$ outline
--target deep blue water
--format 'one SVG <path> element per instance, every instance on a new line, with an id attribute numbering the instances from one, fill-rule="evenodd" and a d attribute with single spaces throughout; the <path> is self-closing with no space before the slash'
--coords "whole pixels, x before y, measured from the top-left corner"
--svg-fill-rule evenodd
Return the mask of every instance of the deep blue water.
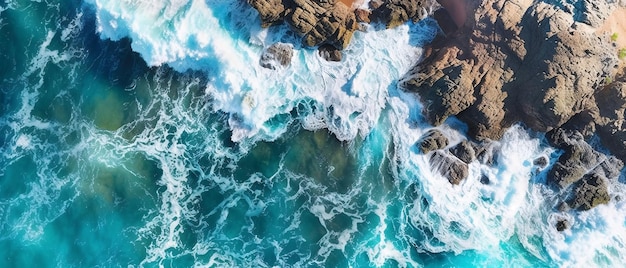
<path id="1" fill-rule="evenodd" d="M 498 144 L 497 166 L 470 163 L 470 176 L 460 186 L 452 186 L 429 166 L 427 157 L 417 153 L 413 144 L 429 128 L 419 113 L 421 105 L 415 97 L 396 88 L 397 82 L 419 58 L 421 47 L 432 38 L 436 29 L 429 19 L 392 30 L 373 29 L 356 34 L 341 63 L 326 63 L 314 51 L 301 48 L 296 38 L 285 25 L 261 30 L 255 12 L 242 1 L 86 1 L 37 2 L 9 0 L 0 4 L 0 214 L 0 267 L 95 267 L 144 266 L 185 267 L 196 266 L 243 267 L 485 267 L 620 266 L 626 251 L 623 200 L 584 213 L 566 214 L 553 210 L 553 195 L 541 182 L 545 172 L 530 165 L 537 156 L 555 157 L 559 153 L 543 144 L 541 135 L 514 126 Z M 294 58 L 289 68 L 272 71 L 257 66 L 262 48 L 278 40 L 294 43 Z M 451 119 L 442 129 L 454 143 L 464 139 L 464 125 Z M 574 225 L 562 234 L 553 227 L 557 219 L 565 217 Z M 482 175 L 490 177 L 491 185 L 479 183 Z"/>

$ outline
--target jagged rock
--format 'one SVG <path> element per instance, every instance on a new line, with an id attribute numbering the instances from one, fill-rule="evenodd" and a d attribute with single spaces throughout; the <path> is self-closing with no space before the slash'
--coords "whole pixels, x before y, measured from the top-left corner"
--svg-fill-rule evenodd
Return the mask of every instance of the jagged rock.
<path id="1" fill-rule="evenodd" d="M 589 26 L 576 22 L 572 13 L 548 3 L 525 0 L 485 0 L 481 1 L 469 1 L 466 27 L 425 53 L 425 58 L 400 84 L 409 91 L 419 94 L 424 104 L 423 114 L 432 125 L 439 125 L 449 116 L 455 115 L 469 125 L 469 134 L 479 140 L 483 138 L 500 139 L 506 128 L 517 122 L 521 122 L 535 130 L 544 132 L 560 126 L 582 111 L 591 110 L 595 105 L 593 96 L 596 88 L 603 83 L 605 78 L 615 73 L 617 58 L 610 44 L 585 28 Z"/>
<path id="2" fill-rule="evenodd" d="M 304 45 L 312 47 L 324 44 L 329 44 L 341 49 L 345 48 L 349 43 L 355 30 L 357 30 L 357 24 L 354 12 L 341 1 L 330 0 L 324 1 L 302 0 L 249 0 L 248 3 L 258 11 L 263 27 L 282 21 L 288 22 L 296 32 L 302 36 Z"/>
<path id="3" fill-rule="evenodd" d="M 401 25 L 410 20 L 418 20 L 428 15 L 424 13 L 424 7 L 429 2 L 422 0 L 385 0 L 379 5 L 378 3 L 370 4 L 370 8 L 372 8 L 372 15 L 371 17 L 373 21 L 377 21 L 385 24 L 388 28 L 392 28 Z"/>
<path id="4" fill-rule="evenodd" d="M 318 48 L 318 52 L 319 56 L 323 58 L 327 61 L 331 61 L 338 62 L 342 60 L 342 55 L 341 51 L 332 46 L 328 45 L 323 45 Z"/>
<path id="5" fill-rule="evenodd" d="M 262 27 L 268 27 L 273 24 L 283 19 L 285 8 L 283 4 L 283 0 L 248 0 L 249 4 L 258 11 L 260 16 Z"/>
<path id="6" fill-rule="evenodd" d="M 464 140 L 453 147 L 449 150 L 452 154 L 465 163 L 469 164 L 470 163 L 476 159 L 474 148 L 474 147 L 469 141 L 465 140 Z"/>
<path id="7" fill-rule="evenodd" d="M 265 68 L 276 70 L 278 66 L 286 67 L 290 65 L 293 54 L 293 46 L 289 44 L 281 43 L 275 43 L 265 49 L 261 56 L 260 61 L 260 65 Z"/>
<path id="8" fill-rule="evenodd" d="M 436 129 L 431 129 L 424 134 L 416 144 L 417 147 L 421 153 L 425 154 L 431 151 L 438 150 L 446 147 L 449 142 L 447 137 L 440 131 Z"/>
<path id="9" fill-rule="evenodd" d="M 608 192 L 608 187 L 606 179 L 604 177 L 594 173 L 594 174 L 587 175 L 575 186 L 574 191 L 574 199 L 570 202 L 570 206 L 574 209 L 584 210 L 588 210 L 601 204 L 606 204 L 610 201 L 610 196 Z"/>
<path id="10" fill-rule="evenodd" d="M 480 163 L 492 166 L 496 165 L 497 161 L 499 145 L 494 142 L 486 142 L 486 141 L 479 144 L 473 144 L 476 157 Z"/>
<path id="11" fill-rule="evenodd" d="M 441 150 L 437 150 L 432 153 L 429 160 L 430 166 L 435 170 L 436 170 L 452 184 L 457 185 L 468 176 L 469 172 L 467 164 L 466 164 L 454 156 Z"/>
<path id="12" fill-rule="evenodd" d="M 548 173 L 548 183 L 555 186 L 560 189 L 565 189 L 573 183 L 579 180 L 590 170 L 600 164 L 607 157 L 593 149 L 590 145 L 585 142 L 582 136 L 579 132 L 572 132 L 559 128 L 547 134 L 548 141 L 555 147 L 565 151 L 559 158 L 552 168 Z"/>

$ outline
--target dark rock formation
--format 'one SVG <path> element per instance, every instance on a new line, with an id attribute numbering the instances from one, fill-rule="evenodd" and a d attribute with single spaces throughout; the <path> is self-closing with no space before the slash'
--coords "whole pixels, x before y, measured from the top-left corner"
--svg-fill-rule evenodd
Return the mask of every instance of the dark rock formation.
<path id="1" fill-rule="evenodd" d="M 342 54 L 340 50 L 332 46 L 328 45 L 323 45 L 318 48 L 318 52 L 319 56 L 323 58 L 327 61 L 331 61 L 338 62 L 342 60 Z"/>
<path id="2" fill-rule="evenodd" d="M 402 84 L 407 90 L 419 94 L 424 106 L 425 117 L 432 125 L 439 125 L 448 117 L 454 115 L 468 124 L 470 135 L 476 138 L 499 139 L 506 128 L 517 122 L 522 122 L 533 129 L 544 132 L 563 125 L 576 115 L 585 111 L 592 111 L 597 105 L 594 98 L 595 90 L 604 83 L 606 77 L 611 77 L 616 73 L 617 57 L 609 43 L 589 30 L 590 26 L 574 20 L 574 15 L 561 8 L 541 1 L 506 0 L 469 1 L 467 26 L 427 52 L 425 60 L 406 76 Z M 598 11 L 594 15 L 602 16 Z"/>
<path id="3" fill-rule="evenodd" d="M 558 220 L 555 227 L 556 227 L 557 231 L 561 232 L 562 231 L 567 230 L 565 229 L 569 228 L 569 222 L 565 219 L 562 219 Z"/>
<path id="4" fill-rule="evenodd" d="M 387 26 L 387 28 L 391 28 L 396 27 L 410 20 L 416 21 L 423 18 L 427 15 L 424 11 L 428 2 L 421 0 L 383 0 L 382 3 L 376 3 L 370 6 L 372 9 L 371 17 L 373 21 L 381 22 Z"/>
<path id="5" fill-rule="evenodd" d="M 444 136 L 442 132 L 436 129 L 431 129 L 424 134 L 416 144 L 417 147 L 421 153 L 425 154 L 431 151 L 442 149 L 446 147 L 449 143 L 448 138 Z"/>
<path id="6" fill-rule="evenodd" d="M 357 24 L 354 12 L 341 1 L 331 0 L 321 0 L 317 1 L 309 0 L 248 0 L 248 3 L 259 12 L 260 19 L 263 27 L 267 27 L 273 24 L 279 23 L 283 21 L 291 25 L 293 29 L 303 37 L 303 43 L 307 46 L 317 46 L 323 44 L 329 44 L 334 46 L 339 49 L 345 48 L 350 41 L 354 32 L 357 28 Z"/>
<path id="7" fill-rule="evenodd" d="M 437 150 L 432 153 L 429 160 L 430 165 L 433 170 L 436 170 L 452 184 L 457 185 L 468 176 L 469 172 L 467 164 L 460 160 L 454 156 L 446 152 L 441 150 Z"/>
<path id="8" fill-rule="evenodd" d="M 564 151 L 557 161 L 552 167 L 548 173 L 547 181 L 548 183 L 567 195 L 570 191 L 574 194 L 567 202 L 567 207 L 561 208 L 566 210 L 570 208 L 582 210 L 588 210 L 600 204 L 606 204 L 610 199 L 608 192 L 608 180 L 615 180 L 620 176 L 620 171 L 624 166 L 622 161 L 612 156 L 607 156 L 593 149 L 589 144 L 584 141 L 583 135 L 578 132 L 559 128 L 546 134 L 551 145 Z M 561 206 L 566 206 L 562 202 Z"/>
<path id="9" fill-rule="evenodd" d="M 587 175 L 574 186 L 574 198 L 568 202 L 571 208 L 582 210 L 588 210 L 601 204 L 606 204 L 610 201 L 610 196 L 608 192 L 607 178 L 596 173 L 592 173 Z"/>
<path id="10" fill-rule="evenodd" d="M 454 146 L 449 150 L 451 154 L 452 154 L 465 163 L 469 164 L 470 163 L 476 159 L 474 148 L 474 145 L 470 144 L 472 143 L 466 140 L 463 140 L 463 141 Z"/>
<path id="11" fill-rule="evenodd" d="M 261 56 L 260 61 L 260 65 L 265 68 L 272 69 L 277 69 L 278 66 L 286 67 L 290 65 L 293 54 L 293 49 L 292 45 L 283 43 L 275 43 L 264 50 Z"/>

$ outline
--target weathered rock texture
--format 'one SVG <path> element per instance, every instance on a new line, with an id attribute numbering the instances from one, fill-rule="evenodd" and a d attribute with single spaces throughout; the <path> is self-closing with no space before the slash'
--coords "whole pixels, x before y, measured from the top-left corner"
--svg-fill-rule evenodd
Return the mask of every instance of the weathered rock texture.
<path id="1" fill-rule="evenodd" d="M 608 182 L 617 180 L 624 165 L 622 161 L 613 156 L 607 156 L 593 149 L 584 139 L 583 135 L 579 132 L 558 128 L 548 133 L 547 138 L 551 145 L 559 149 L 563 150 L 563 153 L 548 172 L 548 183 L 560 191 L 565 196 L 564 201 L 567 207 L 575 209 L 586 210 L 590 209 L 600 204 L 605 204 L 609 202 L 610 198 L 608 191 Z"/>
<path id="2" fill-rule="evenodd" d="M 419 95 L 424 105 L 423 114 L 432 125 L 440 125 L 450 116 L 456 116 L 469 125 L 469 134 L 477 139 L 499 139 L 507 128 L 515 123 L 520 122 L 537 131 L 546 132 L 561 126 L 587 133 L 597 132 L 606 146 L 620 158 L 626 159 L 626 130 L 623 126 L 626 105 L 624 79 L 614 79 L 619 70 L 616 48 L 611 45 L 610 37 L 596 35 L 593 26 L 599 25 L 613 9 L 618 8 L 616 3 L 609 4 L 604 1 L 585 1 L 579 6 L 556 6 L 543 1 L 521 0 L 478 0 L 469 2 L 466 27 L 442 40 L 437 40 L 426 53 L 424 60 L 411 71 L 401 83 L 404 88 Z"/>
<path id="3" fill-rule="evenodd" d="M 430 0 L 394 0 L 374 1 L 370 2 L 370 10 L 362 9 L 353 10 L 342 2 L 338 0 L 248 0 L 249 4 L 258 11 L 263 27 L 283 22 L 287 23 L 298 33 L 303 37 L 303 45 L 311 47 L 326 44 L 342 49 L 348 45 L 354 33 L 358 28 L 358 22 L 366 22 L 375 21 L 385 23 L 388 28 L 400 25 L 409 20 L 419 20 L 427 15 L 424 7 L 430 4 Z"/>
<path id="4" fill-rule="evenodd" d="M 275 43 L 264 50 L 262 54 L 259 62 L 261 66 L 270 69 L 276 69 L 279 67 L 286 67 L 291 64 L 291 60 L 293 56 L 293 47 L 291 44 L 279 43 Z"/>

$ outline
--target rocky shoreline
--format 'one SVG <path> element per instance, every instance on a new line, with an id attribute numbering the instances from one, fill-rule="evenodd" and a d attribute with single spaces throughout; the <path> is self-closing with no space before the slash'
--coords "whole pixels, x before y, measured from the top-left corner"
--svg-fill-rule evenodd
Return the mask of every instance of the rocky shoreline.
<path id="1" fill-rule="evenodd" d="M 431 165 L 453 184 L 459 184 L 467 175 L 467 164 L 475 160 L 489 164 L 495 151 L 491 140 L 499 140 L 509 126 L 520 123 L 535 131 L 544 132 L 549 143 L 564 152 L 555 163 L 547 163 L 548 159 L 536 159 L 535 164 L 539 169 L 548 168 L 548 184 L 558 192 L 561 201 L 555 209 L 566 210 L 573 209 L 586 210 L 609 201 L 608 185 L 619 180 L 626 158 L 626 65 L 620 53 L 620 47 L 626 43 L 626 22 L 622 17 L 626 12 L 626 1 L 594 1 L 586 0 L 575 6 L 562 1 L 502 0 L 468 1 L 461 27 L 443 10 L 436 11 L 433 15 L 445 33 L 427 47 L 423 60 L 410 71 L 400 83 L 404 90 L 418 94 L 424 106 L 423 113 L 428 122 L 435 126 L 443 124 L 449 116 L 454 116 L 467 124 L 472 141 L 465 141 L 456 145 L 449 145 L 446 137 L 438 131 L 430 131 L 417 141 L 418 150 L 429 155 Z M 320 55 L 335 55 L 331 60 L 341 61 L 340 50 L 346 47 L 354 32 L 362 28 L 361 23 L 377 22 L 389 28 L 428 16 L 424 8 L 433 4 L 427 0 L 373 0 L 368 2 L 367 8 L 346 6 L 344 2 L 333 0 L 247 0 L 258 11 L 264 27 L 279 23 L 287 23 L 302 36 L 304 46 L 320 47 Z M 612 155 L 603 153 L 588 143 L 595 136 Z"/>

